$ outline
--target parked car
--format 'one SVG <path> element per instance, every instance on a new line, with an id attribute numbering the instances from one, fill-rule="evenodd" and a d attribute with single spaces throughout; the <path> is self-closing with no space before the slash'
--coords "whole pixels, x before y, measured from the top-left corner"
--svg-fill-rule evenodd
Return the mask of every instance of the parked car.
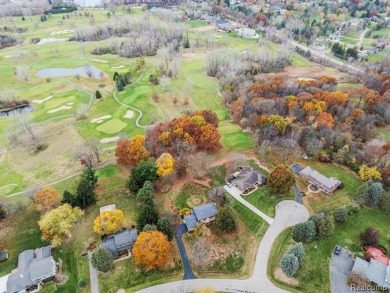
<path id="1" fill-rule="evenodd" d="M 3 261 L 8 259 L 8 253 L 5 251 L 0 251 L 0 261 Z"/>
<path id="2" fill-rule="evenodd" d="M 341 247 L 338 245 L 336 245 L 334 250 L 334 254 L 337 255 L 339 255 L 341 251 Z"/>

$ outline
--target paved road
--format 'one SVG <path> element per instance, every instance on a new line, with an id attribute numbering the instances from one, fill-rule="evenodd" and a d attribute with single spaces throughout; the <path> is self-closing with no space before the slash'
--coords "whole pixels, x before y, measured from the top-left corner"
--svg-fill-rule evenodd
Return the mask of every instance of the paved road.
<path id="1" fill-rule="evenodd" d="M 271 225 L 274 220 L 274 219 L 270 217 L 264 213 L 259 210 L 251 204 L 241 197 L 241 191 L 236 187 L 235 186 L 229 187 L 226 185 L 225 184 L 224 188 L 227 192 L 233 196 L 234 198 L 240 202 L 259 216 L 264 219 L 267 223 Z"/>
<path id="2" fill-rule="evenodd" d="M 285 293 L 287 292 L 275 286 L 268 278 L 266 274 L 269 255 L 274 241 L 281 231 L 288 227 L 292 226 L 298 223 L 306 221 L 309 217 L 309 213 L 303 205 L 291 200 L 287 200 L 279 203 L 276 208 L 276 216 L 263 238 L 258 249 L 255 265 L 255 268 L 251 277 L 245 280 L 229 279 L 206 279 L 186 280 L 173 282 L 150 287 L 137 292 L 142 293 L 153 293 L 157 292 L 172 293 L 179 293 L 192 292 L 206 287 L 210 287 L 219 292 L 262 293 Z"/>
<path id="3" fill-rule="evenodd" d="M 182 240 L 182 235 L 186 233 L 188 231 L 185 224 L 176 224 L 174 227 L 174 235 L 178 246 L 182 261 L 184 269 L 184 275 L 183 280 L 196 279 L 196 277 L 193 272 L 186 252 L 184 244 Z"/>
<path id="4" fill-rule="evenodd" d="M 89 262 L 90 280 L 91 288 L 91 293 L 99 293 L 98 275 L 97 270 L 93 267 L 91 263 L 91 259 L 92 253 L 90 253 L 88 254 Z"/>

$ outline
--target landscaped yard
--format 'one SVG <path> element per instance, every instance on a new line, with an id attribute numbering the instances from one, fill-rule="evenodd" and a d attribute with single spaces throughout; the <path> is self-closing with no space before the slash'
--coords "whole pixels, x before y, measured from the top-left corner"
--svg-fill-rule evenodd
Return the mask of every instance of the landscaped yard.
<path id="1" fill-rule="evenodd" d="M 308 202 L 314 211 L 318 211 L 324 208 L 330 208 L 332 209 L 337 208 L 343 205 L 350 205 L 352 200 L 357 196 L 357 191 L 362 182 L 360 181 L 355 173 L 345 167 L 339 165 L 335 165 L 330 163 L 322 163 L 315 159 L 306 160 L 300 159 L 295 161 L 299 163 L 303 166 L 309 166 L 326 176 L 331 177 L 335 177 L 344 184 L 344 187 L 340 190 L 335 191 L 333 195 L 326 195 L 322 193 L 317 194 L 308 196 Z M 305 191 L 308 184 L 305 180 L 299 179 L 298 184 L 301 188 L 301 190 Z"/>
<path id="2" fill-rule="evenodd" d="M 291 287 L 284 284 L 280 281 L 276 281 L 278 285 L 281 285 L 288 290 L 294 289 L 298 292 L 322 292 L 327 293 L 331 292 L 330 282 L 329 261 L 334 249 L 335 244 L 346 248 L 356 255 L 363 257 L 363 252 L 362 248 L 359 244 L 359 234 L 369 227 L 373 227 L 379 230 L 381 234 L 379 243 L 388 249 L 390 248 L 390 235 L 388 232 L 388 221 L 390 213 L 376 208 L 371 209 L 365 208 L 353 208 L 349 210 L 349 215 L 346 222 L 341 224 L 336 224 L 336 228 L 334 234 L 328 238 L 316 240 L 310 243 L 304 244 L 306 255 L 306 260 L 295 277 L 299 280 L 299 285 Z M 269 274 L 275 282 L 274 272 L 279 263 L 282 256 L 293 243 L 291 236 L 292 229 L 288 229 L 279 235 L 274 245 L 274 249 L 271 254 L 268 271 L 268 276 Z"/>

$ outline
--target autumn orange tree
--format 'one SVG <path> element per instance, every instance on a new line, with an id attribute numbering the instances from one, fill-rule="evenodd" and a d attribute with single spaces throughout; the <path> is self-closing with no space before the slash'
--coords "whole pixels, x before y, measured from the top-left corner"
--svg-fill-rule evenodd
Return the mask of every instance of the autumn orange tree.
<path id="1" fill-rule="evenodd" d="M 36 191 L 33 197 L 33 202 L 35 203 L 36 209 L 40 212 L 46 212 L 58 207 L 61 201 L 61 196 L 58 191 L 54 188 L 46 186 L 42 189 Z"/>
<path id="2" fill-rule="evenodd" d="M 174 172 L 174 163 L 175 163 L 174 159 L 171 154 L 167 153 L 163 153 L 156 161 L 157 170 L 157 174 L 162 177 L 168 176 Z"/>
<path id="3" fill-rule="evenodd" d="M 316 120 L 318 127 L 323 128 L 333 128 L 334 124 L 334 120 L 332 115 L 328 113 L 324 112 L 323 112 L 319 114 Z"/>
<path id="4" fill-rule="evenodd" d="M 124 214 L 121 210 L 117 209 L 116 210 L 108 211 L 104 211 L 94 220 L 94 224 L 93 228 L 96 233 L 100 235 L 109 235 L 114 233 L 120 230 L 124 227 L 125 223 L 125 218 Z"/>
<path id="5" fill-rule="evenodd" d="M 118 163 L 130 165 L 136 165 L 140 160 L 145 160 L 150 156 L 145 146 L 145 142 L 146 138 L 142 135 L 136 135 L 133 140 L 125 139 L 118 141 L 116 150 L 115 155 L 117 159 Z"/>
<path id="6" fill-rule="evenodd" d="M 153 269 L 157 269 L 161 268 L 166 264 L 169 259 L 170 252 L 171 246 L 168 240 L 166 235 L 165 235 L 159 231 L 148 231 L 140 233 L 133 247 L 132 252 L 135 264 L 139 267 L 144 271 L 149 271 Z"/>
<path id="7" fill-rule="evenodd" d="M 292 186 L 295 182 L 294 174 L 291 170 L 287 165 L 282 164 L 275 167 L 270 174 L 268 180 L 268 185 L 276 192 L 287 192 Z"/>

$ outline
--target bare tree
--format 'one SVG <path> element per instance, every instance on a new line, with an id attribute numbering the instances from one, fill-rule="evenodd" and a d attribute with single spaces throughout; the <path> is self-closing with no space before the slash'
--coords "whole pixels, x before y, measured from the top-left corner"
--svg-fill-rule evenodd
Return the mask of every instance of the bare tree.
<path id="1" fill-rule="evenodd" d="M 77 148 L 74 153 L 74 158 L 79 159 L 81 164 L 86 166 L 88 167 L 92 167 L 93 163 L 94 154 L 92 150 L 89 148 L 85 146 L 81 146 Z"/>
<path id="2" fill-rule="evenodd" d="M 27 66 L 23 65 L 17 65 L 15 69 L 15 75 L 18 81 L 28 81 L 29 79 L 29 70 Z"/>
<path id="3" fill-rule="evenodd" d="M 34 141 L 36 138 L 36 137 L 33 130 L 33 124 L 31 118 L 32 117 L 24 116 L 22 117 L 18 117 L 17 122 L 17 124 L 21 132 L 27 132 L 31 137 Z"/>
<path id="4" fill-rule="evenodd" d="M 87 118 L 87 114 L 89 107 L 88 109 L 88 105 L 85 104 L 83 105 L 76 111 L 76 115 L 77 119 L 82 120 L 82 119 L 86 119 Z"/>
<path id="5" fill-rule="evenodd" d="M 100 141 L 100 140 L 95 137 L 89 137 L 86 142 L 86 145 L 94 154 L 98 163 L 100 162 L 100 156 L 102 149 L 102 145 Z"/>

